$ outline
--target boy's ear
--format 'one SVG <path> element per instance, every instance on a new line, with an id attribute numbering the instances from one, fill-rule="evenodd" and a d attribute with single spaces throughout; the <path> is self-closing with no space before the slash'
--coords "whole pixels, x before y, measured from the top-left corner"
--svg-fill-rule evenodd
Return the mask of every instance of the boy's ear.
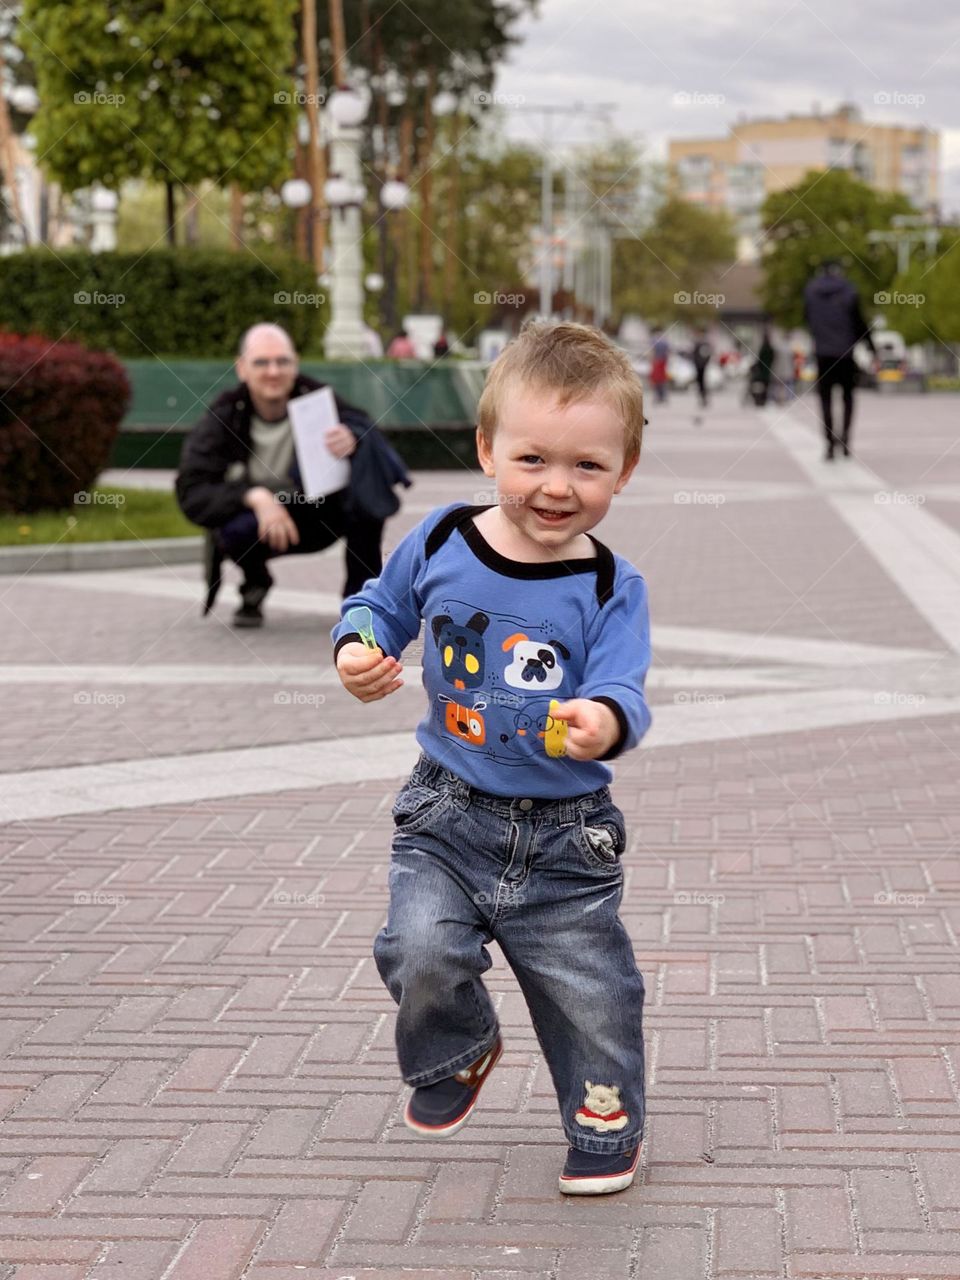
<path id="1" fill-rule="evenodd" d="M 623 469 L 614 489 L 614 494 L 619 494 L 626 485 L 631 477 L 640 459 L 636 458 L 630 462 L 625 464 Z"/>
<path id="2" fill-rule="evenodd" d="M 493 465 L 492 452 L 490 445 L 479 426 L 476 431 L 476 443 L 478 459 L 481 467 L 485 475 L 492 478 L 495 474 Z"/>

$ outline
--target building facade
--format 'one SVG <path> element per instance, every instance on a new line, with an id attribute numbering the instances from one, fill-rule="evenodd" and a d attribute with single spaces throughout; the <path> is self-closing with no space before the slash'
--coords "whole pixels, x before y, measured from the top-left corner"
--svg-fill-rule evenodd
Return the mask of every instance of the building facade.
<path id="1" fill-rule="evenodd" d="M 880 191 L 905 194 L 921 212 L 935 215 L 939 205 L 939 133 L 920 126 L 873 124 L 863 120 L 857 107 L 845 103 L 830 114 L 793 115 L 780 119 L 741 120 L 731 128 L 727 137 L 670 139 L 667 159 L 679 192 L 687 200 L 711 208 L 726 209 L 737 221 L 741 257 L 755 257 L 761 230 L 760 210 L 766 195 L 796 185 L 809 172 L 841 168 Z"/>

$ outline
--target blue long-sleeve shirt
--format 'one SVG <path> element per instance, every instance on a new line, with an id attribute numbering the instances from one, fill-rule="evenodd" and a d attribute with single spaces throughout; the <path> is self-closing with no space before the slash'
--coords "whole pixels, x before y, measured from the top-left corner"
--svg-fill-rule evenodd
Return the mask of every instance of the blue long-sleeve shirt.
<path id="1" fill-rule="evenodd" d="M 381 575 L 343 603 L 342 619 L 332 630 L 336 650 L 359 636 L 345 615 L 361 604 L 371 608 L 375 638 L 384 653 L 399 658 L 425 621 L 423 680 L 429 706 L 415 733 L 424 753 L 474 786 L 494 795 L 557 798 L 586 793 L 607 784 L 613 775 L 606 763 L 567 759 L 549 706 L 552 699 L 588 698 L 606 703 L 616 713 L 621 735 L 606 760 L 637 744 L 652 720 L 642 691 L 651 656 L 646 584 L 635 568 L 594 539 L 596 557 L 544 563 L 517 562 L 503 557 L 486 542 L 471 518 L 482 509 L 453 505 L 435 511 L 406 536 L 390 556 Z"/>

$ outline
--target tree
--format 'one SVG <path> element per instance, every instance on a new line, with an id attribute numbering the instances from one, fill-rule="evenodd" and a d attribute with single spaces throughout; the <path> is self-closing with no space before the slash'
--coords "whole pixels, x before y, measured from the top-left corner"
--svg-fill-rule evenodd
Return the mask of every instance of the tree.
<path id="1" fill-rule="evenodd" d="M 765 277 L 764 304 L 774 319 L 790 328 L 803 323 L 803 289 L 821 261 L 832 259 L 842 262 L 849 277 L 858 288 L 867 310 L 872 309 L 874 295 L 888 291 L 896 273 L 895 253 L 890 246 L 868 240 L 870 230 L 888 229 L 892 216 L 915 212 L 906 196 L 878 192 L 841 170 L 809 173 L 798 186 L 768 195 L 762 210 L 766 249 L 762 261 Z"/>
<path id="2" fill-rule="evenodd" d="M 896 276 L 883 299 L 881 312 L 889 329 L 900 332 L 909 345 L 931 341 L 944 344 L 960 343 L 960 228 L 952 225 L 941 228 L 939 245 L 931 257 L 915 250 L 908 270 Z"/>
<path id="3" fill-rule="evenodd" d="M 396 176 L 412 186 L 411 210 L 403 245 L 391 240 L 391 219 L 376 217 L 380 240 L 379 263 L 388 281 L 385 310 L 392 316 L 391 300 L 396 290 L 394 264 L 404 258 L 410 304 L 420 309 L 435 308 L 449 291 L 449 268 L 438 271 L 436 229 L 443 205 L 437 189 L 437 143 L 442 137 L 458 153 L 459 139 L 470 133 L 490 109 L 495 68 L 516 41 L 512 28 L 522 13 L 536 9 L 537 0 L 461 0 L 457 5 L 442 5 L 433 0 L 367 0 L 344 8 L 350 74 L 332 66 L 329 45 L 325 78 L 330 86 L 344 78 L 368 88 L 372 101 L 365 123 L 364 161 L 374 180 L 373 199 L 386 179 Z M 454 100 L 455 139 L 436 117 L 435 103 L 441 92 Z M 328 6 L 318 3 L 318 26 L 321 33 L 329 29 Z"/>
<path id="4" fill-rule="evenodd" d="M 712 271 L 735 257 L 735 236 L 731 221 L 725 213 L 701 208 L 672 195 L 662 200 L 635 239 L 620 239 L 615 243 L 613 304 L 616 314 L 636 313 L 653 323 L 665 325 L 677 317 L 692 322 L 715 314 L 715 308 L 706 302 L 700 304 L 696 300 L 700 283 Z M 692 301 L 683 301 L 685 294 Z"/>
<path id="5" fill-rule="evenodd" d="M 102 0 L 81 7 L 63 0 L 24 0 L 21 38 L 36 70 L 40 107 L 32 125 L 45 166 L 68 192 L 99 182 L 116 192 L 125 178 L 138 177 L 162 181 L 167 187 L 167 238 L 175 240 L 175 191 L 207 180 L 237 182 L 247 190 L 275 184 L 288 174 L 296 118 L 290 71 L 294 61 L 297 0 L 276 0 L 253 9 L 241 0 L 217 0 L 216 9 L 184 0 L 140 0 L 133 4 Z"/>

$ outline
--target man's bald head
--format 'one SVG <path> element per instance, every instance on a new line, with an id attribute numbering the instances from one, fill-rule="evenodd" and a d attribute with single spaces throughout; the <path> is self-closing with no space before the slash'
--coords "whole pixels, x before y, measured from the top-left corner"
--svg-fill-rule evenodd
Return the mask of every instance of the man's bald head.
<path id="1" fill-rule="evenodd" d="M 238 351 L 238 358 L 242 358 L 250 354 L 250 345 L 259 346 L 265 339 L 272 346 L 278 342 L 285 343 L 291 355 L 296 356 L 296 350 L 290 336 L 283 327 L 275 323 L 263 322 L 258 322 L 247 329 L 241 336 Z"/>
<path id="2" fill-rule="evenodd" d="M 240 380 L 249 388 L 256 412 L 268 420 L 275 421 L 285 416 L 287 403 L 295 383 L 299 369 L 297 353 L 291 338 L 281 326 L 270 323 L 259 323 L 253 325 L 243 334 L 235 367 Z"/>

